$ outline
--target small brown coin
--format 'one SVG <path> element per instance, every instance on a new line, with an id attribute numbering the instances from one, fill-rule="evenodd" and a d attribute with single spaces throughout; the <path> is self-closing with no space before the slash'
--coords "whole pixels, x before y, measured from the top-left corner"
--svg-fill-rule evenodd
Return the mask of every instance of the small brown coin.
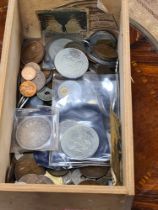
<path id="1" fill-rule="evenodd" d="M 53 184 L 52 180 L 47 177 L 43 175 L 29 174 L 26 175 L 20 178 L 18 182 L 22 182 L 28 184 Z"/>
<path id="2" fill-rule="evenodd" d="M 36 84 L 37 90 L 38 91 L 39 91 L 45 86 L 46 82 L 46 78 L 43 72 L 42 71 L 38 71 L 36 76 L 35 79 L 32 80 L 32 82 Z"/>
<path id="3" fill-rule="evenodd" d="M 109 167 L 97 166 L 90 166 L 86 167 L 80 168 L 80 170 L 83 176 L 90 178 L 100 178 L 106 175 L 109 169 Z"/>
<path id="4" fill-rule="evenodd" d="M 21 60 L 23 64 L 26 64 L 30 62 L 40 63 L 42 60 L 44 56 L 44 49 L 43 45 L 38 41 L 34 40 L 32 41 L 28 41 L 24 43 L 22 49 L 22 53 Z"/>
<path id="5" fill-rule="evenodd" d="M 37 164 L 33 157 L 33 156 L 24 155 L 24 156 L 17 161 L 15 165 L 15 176 L 16 180 L 18 180 L 25 175 L 29 174 L 44 175 L 45 173 L 45 169 L 42 167 L 38 165 Z"/>
<path id="6" fill-rule="evenodd" d="M 26 97 L 31 97 L 35 95 L 37 91 L 37 88 L 35 83 L 31 81 L 24 81 L 20 86 L 20 88 L 19 89 L 21 94 Z"/>
<path id="7" fill-rule="evenodd" d="M 97 56 L 101 58 L 102 59 L 116 59 L 118 55 L 116 49 L 115 49 L 112 47 L 108 45 L 100 43 L 96 44 L 93 48 L 93 49 Z"/>
<path id="8" fill-rule="evenodd" d="M 81 182 L 80 181 L 79 185 L 99 185 L 101 184 L 96 182 L 98 181 L 92 180 L 85 180 Z"/>
<path id="9" fill-rule="evenodd" d="M 24 80 L 33 80 L 36 76 L 37 72 L 36 71 L 33 67 L 29 66 L 25 66 L 22 71 L 21 74 Z"/>
<path id="10" fill-rule="evenodd" d="M 66 170 L 57 170 L 47 169 L 48 173 L 49 173 L 53 176 L 60 177 L 65 175 L 70 171 Z"/>
<path id="11" fill-rule="evenodd" d="M 41 69 L 41 68 L 37 63 L 31 62 L 29 63 L 27 63 L 26 66 L 29 66 L 33 68 L 37 71 L 40 71 Z"/>

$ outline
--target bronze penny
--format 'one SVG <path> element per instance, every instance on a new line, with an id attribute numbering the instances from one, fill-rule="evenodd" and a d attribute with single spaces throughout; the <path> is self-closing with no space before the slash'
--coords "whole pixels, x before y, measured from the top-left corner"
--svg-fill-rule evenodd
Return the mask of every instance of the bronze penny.
<path id="1" fill-rule="evenodd" d="M 81 182 L 80 181 L 79 185 L 99 185 L 101 184 L 94 180 L 85 180 Z"/>
<path id="2" fill-rule="evenodd" d="M 16 180 L 18 180 L 25 175 L 29 174 L 44 175 L 45 173 L 45 169 L 42 167 L 38 165 L 37 164 L 33 157 L 33 155 L 25 155 L 17 161 L 15 165 L 15 176 Z"/>
<path id="3" fill-rule="evenodd" d="M 37 72 L 36 71 L 33 67 L 29 66 L 25 66 L 22 70 L 21 74 L 24 80 L 33 80 L 36 76 Z"/>
<path id="4" fill-rule="evenodd" d="M 23 44 L 21 56 L 21 60 L 23 64 L 26 64 L 30 62 L 40 63 L 42 60 L 44 56 L 44 49 L 43 45 L 38 41 L 34 40 L 32 41 L 28 41 Z"/>
<path id="5" fill-rule="evenodd" d="M 106 44 L 98 43 L 97 44 L 93 46 L 93 49 L 96 55 L 102 59 L 116 59 L 118 57 L 117 50 L 110 46 Z"/>
<path id="6" fill-rule="evenodd" d="M 43 175 L 29 174 L 25 175 L 24 176 L 20 178 L 18 182 L 22 182 L 28 184 L 53 184 L 52 180 L 47 177 Z"/>
<path id="7" fill-rule="evenodd" d="M 26 97 L 31 97 L 35 95 L 37 91 L 37 89 L 36 84 L 31 81 L 24 81 L 20 86 L 20 88 L 19 89 L 21 94 Z"/>
<path id="8" fill-rule="evenodd" d="M 89 167 L 84 167 L 80 168 L 80 170 L 83 176 L 90 178 L 96 178 L 94 179 L 100 178 L 106 175 L 109 169 L 109 167 L 97 166 L 87 166 Z"/>
<path id="9" fill-rule="evenodd" d="M 69 171 L 67 170 L 59 170 L 47 169 L 48 173 L 52 175 L 53 176 L 60 177 L 65 175 L 68 174 Z"/>

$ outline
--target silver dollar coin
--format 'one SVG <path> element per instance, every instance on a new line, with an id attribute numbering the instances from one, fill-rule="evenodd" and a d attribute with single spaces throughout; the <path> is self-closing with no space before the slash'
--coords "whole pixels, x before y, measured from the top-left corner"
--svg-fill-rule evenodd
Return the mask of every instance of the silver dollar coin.
<path id="1" fill-rule="evenodd" d="M 84 75 L 88 69 L 89 65 L 89 62 L 87 56 L 81 51 L 77 49 L 73 48 L 66 48 L 62 50 L 56 55 L 54 62 L 56 68 L 59 73 L 63 76 L 67 78 L 74 79 L 78 78 Z"/>
<path id="2" fill-rule="evenodd" d="M 17 142 L 23 149 L 32 150 L 38 149 L 40 148 L 48 142 L 51 136 L 51 125 L 48 119 L 44 117 L 32 116 L 31 117 L 27 117 L 19 123 L 19 124 L 16 131 L 16 138 Z"/>
<path id="3" fill-rule="evenodd" d="M 76 125 L 72 127 L 65 131 L 60 140 L 61 141 L 61 145 L 63 152 L 71 158 L 80 160 L 88 158 L 92 156 L 97 151 L 99 144 L 99 138 L 97 132 L 92 128 L 86 126 L 80 125 Z"/>
<path id="4" fill-rule="evenodd" d="M 38 98 L 42 100 L 43 101 L 49 102 L 47 101 L 52 101 L 53 93 L 52 89 L 48 88 L 49 87 L 44 87 L 42 90 L 37 93 Z"/>

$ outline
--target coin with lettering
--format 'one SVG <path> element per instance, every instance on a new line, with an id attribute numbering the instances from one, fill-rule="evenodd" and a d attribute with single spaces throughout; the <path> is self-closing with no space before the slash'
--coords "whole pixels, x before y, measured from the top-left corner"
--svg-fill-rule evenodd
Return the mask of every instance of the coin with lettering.
<path id="1" fill-rule="evenodd" d="M 63 168 L 63 170 L 59 170 L 47 169 L 47 170 L 52 176 L 59 177 L 66 175 L 69 171 L 68 170 L 64 170 Z"/>
<path id="2" fill-rule="evenodd" d="M 80 160 L 88 158 L 95 154 L 96 150 L 97 151 L 99 144 L 99 138 L 97 133 L 93 128 L 82 125 L 75 125 L 64 132 L 60 139 L 61 147 L 64 153 L 71 158 Z"/>
<path id="3" fill-rule="evenodd" d="M 47 102 L 52 101 L 53 95 L 53 90 L 47 87 L 44 87 L 42 90 L 37 93 L 38 98 L 42 100 L 43 101 Z"/>
<path id="4" fill-rule="evenodd" d="M 31 97 L 35 95 L 37 91 L 37 88 L 35 83 L 31 81 L 25 81 L 20 85 L 19 89 L 21 94 L 26 97 Z"/>
<path id="5" fill-rule="evenodd" d="M 21 55 L 21 60 L 23 64 L 26 64 L 30 62 L 40 63 L 42 60 L 44 56 L 44 48 L 40 41 L 32 40 L 34 41 L 28 41 L 23 44 Z"/>
<path id="6" fill-rule="evenodd" d="M 89 62 L 87 56 L 81 51 L 77 49 L 73 48 L 66 48 L 62 50 L 56 55 L 54 62 L 56 69 L 61 75 L 67 78 L 74 79 L 78 78 L 84 75 L 88 69 L 89 65 Z"/>
<path id="7" fill-rule="evenodd" d="M 36 76 L 37 72 L 36 71 L 33 67 L 29 66 L 25 66 L 22 70 L 21 74 L 24 80 L 33 80 Z"/>
<path id="8" fill-rule="evenodd" d="M 53 184 L 52 180 L 47 177 L 43 175 L 32 174 L 28 174 L 26 175 L 25 175 L 19 179 L 19 183 L 20 182 L 28 184 Z"/>
<path id="9" fill-rule="evenodd" d="M 46 82 L 46 78 L 43 72 L 42 71 L 38 71 L 36 77 L 31 81 L 34 82 L 36 84 L 37 90 L 38 91 L 39 91 L 45 86 Z"/>
<path id="10" fill-rule="evenodd" d="M 16 138 L 17 142 L 23 149 L 32 150 L 36 150 L 40 148 L 48 142 L 51 136 L 52 128 L 50 122 L 46 117 L 36 116 L 28 116 L 30 117 L 25 117 L 18 125 L 16 131 Z"/>
<path id="11" fill-rule="evenodd" d="M 95 166 L 87 166 L 89 167 L 84 167 L 80 168 L 80 170 L 83 176 L 90 178 L 98 178 L 102 177 L 106 175 L 109 169 L 109 167 Z"/>
<path id="12" fill-rule="evenodd" d="M 34 156 L 30 156 L 24 155 L 24 156 L 17 161 L 16 160 L 15 169 L 15 174 L 16 180 L 18 180 L 23 176 L 28 174 L 32 174 L 43 175 L 45 174 L 45 169 L 42 167 L 38 165 L 37 164 L 33 157 Z"/>
<path id="13" fill-rule="evenodd" d="M 24 66 L 29 66 L 33 68 L 37 71 L 40 71 L 41 69 L 40 65 L 36 64 L 38 63 L 31 62 L 29 63 L 28 63 Z"/>

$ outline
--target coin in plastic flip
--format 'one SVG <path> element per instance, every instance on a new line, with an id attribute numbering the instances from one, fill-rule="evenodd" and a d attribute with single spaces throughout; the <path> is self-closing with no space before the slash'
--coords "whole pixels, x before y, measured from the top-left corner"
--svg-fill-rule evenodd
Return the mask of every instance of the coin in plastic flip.
<path id="1" fill-rule="evenodd" d="M 81 125 L 76 125 L 66 130 L 68 131 L 65 131 L 60 140 L 61 141 L 61 145 L 63 152 L 71 158 L 77 159 L 80 160 L 88 158 L 95 154 L 96 150 L 97 151 L 99 144 L 99 138 L 97 133 L 93 128 Z"/>
<path id="2" fill-rule="evenodd" d="M 28 184 L 53 184 L 52 180 L 47 177 L 43 175 L 29 174 L 28 174 L 24 176 L 19 179 L 19 183 L 20 182 Z"/>
<path id="3" fill-rule="evenodd" d="M 74 79 L 78 78 L 84 75 L 88 69 L 89 65 L 89 62 L 87 56 L 81 51 L 77 49 L 73 48 L 66 48 L 62 50 L 56 55 L 54 63 L 57 70 L 61 75 L 67 78 Z"/>
<path id="4" fill-rule="evenodd" d="M 58 91 L 58 97 L 61 98 L 62 98 L 68 95 L 72 96 L 76 96 L 74 97 L 78 98 L 80 97 L 82 92 L 81 87 L 76 81 L 66 81 L 64 82 L 59 86 Z"/>
<path id="5" fill-rule="evenodd" d="M 35 150 L 40 148 L 48 142 L 51 136 L 51 126 L 49 120 L 43 117 L 33 116 L 34 117 L 30 116 L 32 117 L 27 117 L 19 123 L 19 124 L 16 131 L 16 139 L 18 144 L 24 149 L 31 150 Z"/>
<path id="6" fill-rule="evenodd" d="M 74 126 L 75 125 L 77 125 L 77 122 L 74 120 L 65 120 L 61 122 L 60 125 L 60 139 L 61 137 L 64 133 L 66 131 L 68 131 L 66 130 Z"/>

